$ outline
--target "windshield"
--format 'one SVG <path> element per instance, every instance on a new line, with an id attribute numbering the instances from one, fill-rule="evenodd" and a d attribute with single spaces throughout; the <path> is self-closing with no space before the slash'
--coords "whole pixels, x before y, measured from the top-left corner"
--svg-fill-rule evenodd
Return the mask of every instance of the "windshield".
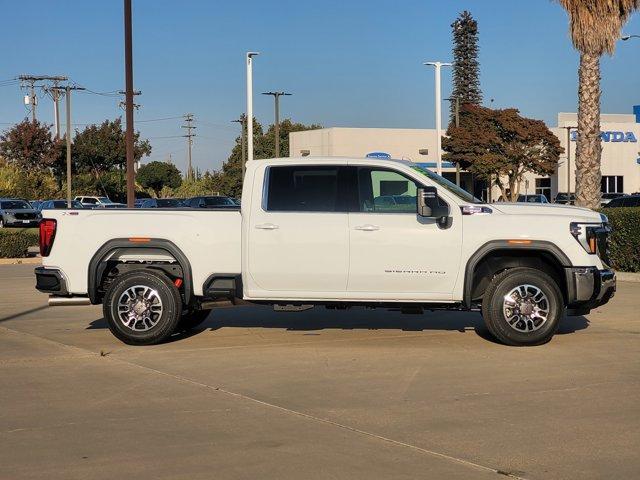
<path id="1" fill-rule="evenodd" d="M 481 200 L 478 199 L 468 192 L 443 177 L 432 172 L 431 171 L 416 164 L 412 164 L 411 168 L 425 176 L 466 202 L 478 204 L 486 203 Z"/>
<path id="2" fill-rule="evenodd" d="M 180 200 L 176 199 L 158 199 L 157 202 L 157 206 L 160 208 L 172 208 L 179 207 L 183 204 Z"/>
<path id="3" fill-rule="evenodd" d="M 5 201 L 1 202 L 1 208 L 4 209 L 32 209 L 32 208 L 27 202 L 23 201 Z"/>

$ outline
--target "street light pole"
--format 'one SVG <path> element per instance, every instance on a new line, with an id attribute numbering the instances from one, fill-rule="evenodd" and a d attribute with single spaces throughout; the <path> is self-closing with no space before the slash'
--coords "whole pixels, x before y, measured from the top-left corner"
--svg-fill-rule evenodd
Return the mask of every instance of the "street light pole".
<path id="1" fill-rule="evenodd" d="M 263 92 L 262 95 L 270 95 L 274 97 L 275 119 L 274 127 L 275 141 L 275 157 L 280 159 L 280 145 L 279 122 L 279 96 L 289 96 L 293 94 L 281 91 L 273 91 L 271 92 Z"/>
<path id="2" fill-rule="evenodd" d="M 434 66 L 435 84 L 435 105 L 436 127 L 437 138 L 436 155 L 437 174 L 442 175 L 441 141 L 441 67 L 446 66 L 452 66 L 452 63 L 450 63 L 435 61 L 437 62 L 425 62 L 422 64 L 427 65 Z"/>
<path id="3" fill-rule="evenodd" d="M 253 161 L 253 95 L 252 63 L 253 57 L 259 55 L 259 52 L 246 52 L 246 80 L 247 112 L 246 116 L 247 128 L 247 161 Z"/>
<path id="4" fill-rule="evenodd" d="M 567 135 L 567 202 L 570 203 L 571 186 L 571 168 L 570 147 L 570 143 L 571 139 L 570 137 L 571 131 L 578 128 L 575 126 L 565 126 L 560 128 L 566 129 Z"/>
<path id="5" fill-rule="evenodd" d="M 626 41 L 627 41 L 632 38 L 640 38 L 640 35 L 635 35 L 636 34 L 632 35 L 625 35 L 621 37 L 621 40 Z"/>

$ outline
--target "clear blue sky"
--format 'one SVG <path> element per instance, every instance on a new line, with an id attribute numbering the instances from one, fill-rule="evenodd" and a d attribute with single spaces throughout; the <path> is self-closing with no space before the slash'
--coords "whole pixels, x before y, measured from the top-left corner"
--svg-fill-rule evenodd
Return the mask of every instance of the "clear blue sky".
<path id="1" fill-rule="evenodd" d="M 451 23 L 462 9 L 469 9 L 479 22 L 481 82 L 486 104 L 492 98 L 496 107 L 516 106 L 527 116 L 543 119 L 554 126 L 558 111 L 577 111 L 577 56 L 570 43 L 565 12 L 553 1 L 473 0 L 368 0 L 188 1 L 134 0 L 134 85 L 144 93 L 136 100 L 143 105 L 136 115 L 137 121 L 194 113 L 199 122 L 194 149 L 194 164 L 202 169 L 218 169 L 227 157 L 240 126 L 229 122 L 245 110 L 244 51 L 255 50 L 262 53 L 254 62 L 254 91 L 285 90 L 295 94 L 281 101 L 282 116 L 306 123 L 318 123 L 328 126 L 421 128 L 434 127 L 433 69 L 422 66 L 424 60 L 451 60 Z M 4 47 L 0 59 L 0 81 L 22 74 L 65 74 L 78 83 L 97 92 L 120 90 L 124 86 L 122 1 L 60 1 L 53 7 L 50 1 L 36 0 L 27 3 L 2 1 L 3 22 L 0 38 Z M 603 113 L 631 113 L 631 106 L 640 102 L 640 40 L 619 43 L 615 56 L 603 60 Z M 179 119 L 137 123 L 136 128 L 153 143 L 152 159 L 165 159 L 170 152 L 179 168 L 185 166 L 186 150 L 184 138 L 154 138 L 184 134 Z M 92 123 L 122 115 L 117 99 L 80 92 L 73 97 L 73 123 Z M 25 117 L 19 86 L 0 84 L 0 129 Z M 255 95 L 255 115 L 264 124 L 273 122 L 273 98 Z M 39 106 L 39 118 L 52 122 L 52 103 L 44 97 Z M 640 18 L 637 14 L 626 27 L 625 32 L 640 34 Z M 450 92 L 450 72 L 443 71 L 443 97 Z"/>

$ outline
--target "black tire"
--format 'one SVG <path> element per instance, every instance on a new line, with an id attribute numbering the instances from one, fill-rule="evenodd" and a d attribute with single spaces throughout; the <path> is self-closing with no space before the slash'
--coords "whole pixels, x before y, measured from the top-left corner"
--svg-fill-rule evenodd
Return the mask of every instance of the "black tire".
<path id="1" fill-rule="evenodd" d="M 149 270 L 138 270 L 118 276 L 111 284 L 107 291 L 103 300 L 103 313 L 112 334 L 125 343 L 131 345 L 151 345 L 160 343 L 166 339 L 175 331 L 182 314 L 182 302 L 179 291 L 167 276 L 160 272 Z M 143 321 L 132 321 L 134 327 L 127 326 L 119 316 L 118 307 L 118 302 L 129 289 L 140 286 L 146 287 L 158 294 L 153 296 L 154 300 L 159 299 L 161 309 L 161 313 L 152 319 L 155 323 L 151 326 Z M 144 291 L 141 289 L 135 289 L 138 293 Z M 149 329 L 142 330 L 145 326 Z"/>
<path id="2" fill-rule="evenodd" d="M 504 271 L 493 278 L 483 296 L 482 313 L 485 323 L 490 332 L 502 343 L 513 346 L 532 346 L 546 344 L 556 332 L 564 312 L 563 296 L 556 282 L 545 272 L 533 268 L 519 267 Z M 545 297 L 537 307 L 541 305 L 547 309 L 546 321 L 542 322 L 538 316 L 513 316 L 511 323 L 507 320 L 505 312 L 519 311 L 505 304 L 505 297 L 518 287 L 523 285 L 533 286 L 527 291 L 534 292 L 537 288 Z M 527 301 L 517 306 L 528 308 Z"/>
<path id="3" fill-rule="evenodd" d="M 184 331 L 196 328 L 206 320 L 211 312 L 211 309 L 205 310 L 191 310 L 183 314 L 179 322 L 177 329 L 179 331 Z"/>

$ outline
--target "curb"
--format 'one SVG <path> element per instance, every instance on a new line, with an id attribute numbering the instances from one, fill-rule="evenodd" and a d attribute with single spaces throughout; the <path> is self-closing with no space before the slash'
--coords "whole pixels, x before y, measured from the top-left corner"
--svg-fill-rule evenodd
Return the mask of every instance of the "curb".
<path id="1" fill-rule="evenodd" d="M 616 271 L 616 277 L 618 281 L 623 282 L 627 282 L 640 283 L 640 273 L 622 272 Z"/>
<path id="2" fill-rule="evenodd" d="M 16 258 L 0 258 L 0 265 L 6 265 L 29 264 L 41 264 L 43 258 L 39 257 Z"/>

